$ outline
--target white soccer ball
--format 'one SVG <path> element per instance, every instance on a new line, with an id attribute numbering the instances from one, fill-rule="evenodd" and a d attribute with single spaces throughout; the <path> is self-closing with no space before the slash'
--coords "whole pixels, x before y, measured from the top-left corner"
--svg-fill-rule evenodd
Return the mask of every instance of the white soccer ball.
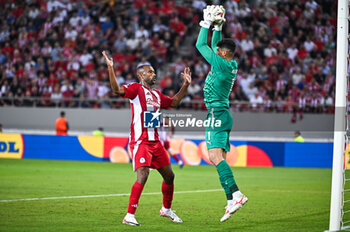
<path id="1" fill-rule="evenodd" d="M 224 15 L 225 13 L 223 8 L 219 6 L 214 6 L 213 9 L 213 22 L 215 23 L 219 23 L 223 21 L 224 20 L 225 22 Z"/>

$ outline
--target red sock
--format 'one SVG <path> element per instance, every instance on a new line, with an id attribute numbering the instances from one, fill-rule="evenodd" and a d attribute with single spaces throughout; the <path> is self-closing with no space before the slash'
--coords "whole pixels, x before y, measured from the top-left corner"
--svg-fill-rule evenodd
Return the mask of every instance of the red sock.
<path id="1" fill-rule="evenodd" d="M 165 184 L 167 183 L 162 182 L 162 186 L 163 200 L 163 207 L 167 209 L 170 209 L 172 204 L 174 188 L 174 184 L 170 185 Z"/>
<path id="2" fill-rule="evenodd" d="M 128 213 L 133 214 L 135 214 L 138 204 L 141 194 L 143 190 L 144 186 L 139 183 L 136 181 L 133 185 L 131 191 L 131 192 L 129 200 Z"/>
<path id="3" fill-rule="evenodd" d="M 171 156 L 177 161 L 177 164 L 180 160 L 177 155 L 175 155 Z"/>

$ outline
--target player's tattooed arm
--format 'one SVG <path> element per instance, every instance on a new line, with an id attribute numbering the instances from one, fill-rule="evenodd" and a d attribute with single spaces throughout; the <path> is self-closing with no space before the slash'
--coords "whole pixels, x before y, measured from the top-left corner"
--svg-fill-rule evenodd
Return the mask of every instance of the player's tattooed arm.
<path id="1" fill-rule="evenodd" d="M 107 52 L 105 51 L 102 52 L 102 53 L 104 57 L 108 68 L 109 78 L 111 86 L 113 93 L 121 95 L 123 95 L 125 94 L 125 90 L 123 86 L 119 86 L 118 81 L 117 83 L 116 79 L 113 66 L 113 58 L 108 56 Z"/>
<path id="2" fill-rule="evenodd" d="M 177 94 L 173 97 L 173 101 L 172 102 L 171 107 L 177 107 L 180 103 L 182 99 L 185 95 L 187 92 L 188 87 L 191 83 L 191 74 L 190 69 L 191 68 L 187 67 L 183 70 L 185 71 L 181 73 L 181 77 L 184 79 L 184 83 L 183 85 Z"/>

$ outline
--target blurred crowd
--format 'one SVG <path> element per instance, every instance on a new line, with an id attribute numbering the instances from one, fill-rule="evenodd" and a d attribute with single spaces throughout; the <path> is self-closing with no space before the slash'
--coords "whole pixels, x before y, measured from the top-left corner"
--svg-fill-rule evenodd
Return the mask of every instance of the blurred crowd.
<path id="1" fill-rule="evenodd" d="M 136 81 L 135 68 L 139 62 L 150 62 L 156 69 L 172 61 L 177 54 L 180 45 L 193 21 L 192 9 L 183 5 L 175 5 L 175 1 L 148 1 L 144 0 L 102 1 L 26 0 L 28 1 L 5 1 L 0 10 L 1 25 L 0 36 L 1 51 L 0 58 L 1 87 L 0 92 L 1 97 L 15 98 L 15 101 L 3 99 L 0 105 L 33 105 L 31 100 L 21 100 L 21 97 L 42 97 L 46 99 L 39 102 L 38 106 L 49 106 L 58 104 L 62 107 L 77 107 L 77 102 L 63 99 L 75 98 L 90 99 L 83 103 L 82 107 L 121 107 L 120 105 L 102 104 L 98 100 L 119 97 L 112 95 L 109 87 L 108 74 L 101 52 L 105 50 L 109 51 L 114 59 L 115 63 L 116 76 L 119 84 L 126 84 Z"/>
<path id="2" fill-rule="evenodd" d="M 22 97 L 43 97 L 35 105 L 40 106 L 116 108 L 127 106 L 124 101 L 119 101 L 120 97 L 113 95 L 110 90 L 106 66 L 101 55 L 102 50 L 108 50 L 114 59 L 116 76 L 119 84 L 126 84 L 137 81 L 135 67 L 140 63 L 150 63 L 156 69 L 158 76 L 157 87 L 164 93 L 171 96 L 177 92 L 181 85 L 180 73 L 187 65 L 192 69 L 193 81 L 181 107 L 185 108 L 204 109 L 203 100 L 203 88 L 206 75 L 210 67 L 196 50 L 194 45 L 202 15 L 202 9 L 206 7 L 206 1 L 154 0 L 150 1 L 142 0 L 99 1 L 85 0 L 27 0 L 25 1 L 4 1 L 0 10 L 1 27 L 0 32 L 0 97 L 0 105 L 32 106 L 35 102 Z M 336 1 L 328 0 L 294 0 L 272 1 L 276 3 L 268 6 L 265 1 L 243 0 L 213 1 L 226 7 L 226 21 L 223 31 L 223 37 L 234 39 L 237 45 L 236 54 L 239 70 L 234 88 L 230 96 L 231 106 L 235 111 L 320 112 L 333 113 L 335 82 L 335 59 Z M 72 98 L 81 99 L 78 101 L 69 100 Z"/>

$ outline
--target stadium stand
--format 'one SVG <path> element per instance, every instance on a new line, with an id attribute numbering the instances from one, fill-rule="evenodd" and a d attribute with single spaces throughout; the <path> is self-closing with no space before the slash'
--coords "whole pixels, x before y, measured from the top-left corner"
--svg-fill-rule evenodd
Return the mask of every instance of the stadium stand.
<path id="1" fill-rule="evenodd" d="M 203 1 L 158 0 L 151 1 L 141 0 L 109 1 L 28 0 L 26 1 L 4 1 L 0 10 L 1 27 L 0 32 L 0 106 L 74 107 L 97 108 L 120 108 L 128 105 L 125 100 L 111 94 L 106 67 L 100 51 L 107 50 L 111 52 L 116 64 L 115 70 L 119 84 L 126 84 L 136 81 L 135 68 L 139 62 L 150 62 L 157 71 L 159 80 L 156 86 L 168 95 L 173 95 L 181 85 L 179 74 L 185 66 L 190 66 L 193 74 L 193 82 L 181 108 L 204 109 L 203 98 L 203 87 L 206 74 L 210 67 L 199 55 L 195 49 L 193 42 L 199 28 L 198 24 L 202 9 L 207 4 Z M 303 112 L 330 113 L 334 112 L 336 1 L 328 0 L 247 1 L 221 1 L 227 10 L 226 16 L 227 20 L 223 31 L 224 37 L 234 38 L 237 44 L 236 58 L 239 64 L 239 71 L 234 89 L 230 96 L 232 110 L 237 111 L 293 112 L 301 117 Z"/>

